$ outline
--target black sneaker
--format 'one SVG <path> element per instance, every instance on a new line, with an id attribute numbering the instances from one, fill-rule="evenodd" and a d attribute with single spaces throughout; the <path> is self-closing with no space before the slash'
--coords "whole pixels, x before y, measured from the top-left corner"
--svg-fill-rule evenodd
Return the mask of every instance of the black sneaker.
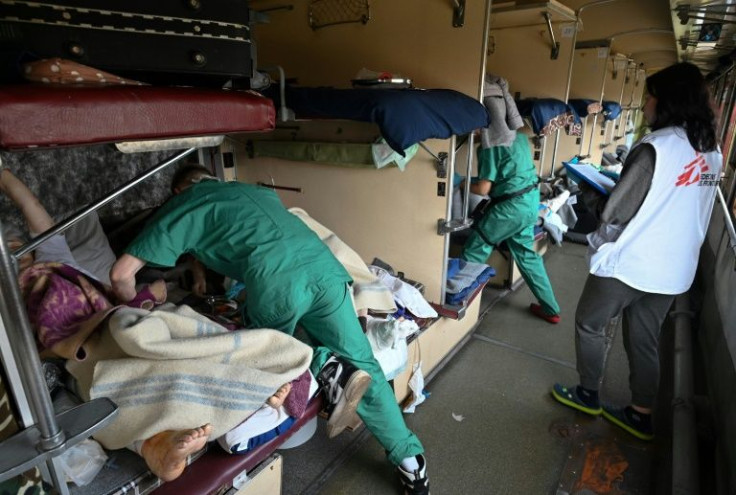
<path id="1" fill-rule="evenodd" d="M 419 465 L 418 469 L 412 472 L 406 471 L 400 464 L 397 468 L 404 490 L 405 495 L 429 495 L 429 483 L 426 466 L 426 460 L 423 455 L 420 454 L 416 456 Z"/>
<path id="2" fill-rule="evenodd" d="M 347 427 L 354 423 L 355 412 L 361 399 L 371 382 L 371 376 L 366 372 L 347 362 L 333 356 L 328 360 L 320 371 L 317 377 L 318 382 L 324 391 L 328 405 L 326 409 L 328 414 L 327 431 L 328 438 L 332 438 L 338 435 Z"/>

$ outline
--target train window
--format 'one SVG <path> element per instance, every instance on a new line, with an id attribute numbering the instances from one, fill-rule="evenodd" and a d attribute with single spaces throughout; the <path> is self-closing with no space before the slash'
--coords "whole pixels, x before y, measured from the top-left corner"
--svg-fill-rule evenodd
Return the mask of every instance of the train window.
<path id="1" fill-rule="evenodd" d="M 736 154 L 735 150 L 736 146 L 735 140 L 736 136 L 736 89 L 736 70 L 730 70 L 712 83 L 711 90 L 714 107 L 718 121 L 717 134 L 720 139 L 724 160 L 724 164 L 720 186 L 723 196 L 727 199 L 732 215 L 736 214 L 736 204 L 733 191 L 736 184 Z"/>

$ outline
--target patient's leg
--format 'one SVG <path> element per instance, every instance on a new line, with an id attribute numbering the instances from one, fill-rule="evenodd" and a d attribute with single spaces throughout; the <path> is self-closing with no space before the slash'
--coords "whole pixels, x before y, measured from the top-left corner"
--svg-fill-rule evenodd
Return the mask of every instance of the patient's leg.
<path id="1" fill-rule="evenodd" d="M 144 441 L 140 449 L 140 453 L 153 473 L 164 481 L 172 481 L 182 474 L 187 464 L 187 457 L 203 448 L 208 440 L 212 427 L 209 423 L 197 428 L 186 430 L 168 430 L 157 434 Z"/>
<path id="2" fill-rule="evenodd" d="M 287 397 L 291 390 L 292 386 L 290 382 L 285 384 L 278 389 L 273 396 L 269 397 L 267 404 L 273 408 L 276 409 L 282 406 Z"/>

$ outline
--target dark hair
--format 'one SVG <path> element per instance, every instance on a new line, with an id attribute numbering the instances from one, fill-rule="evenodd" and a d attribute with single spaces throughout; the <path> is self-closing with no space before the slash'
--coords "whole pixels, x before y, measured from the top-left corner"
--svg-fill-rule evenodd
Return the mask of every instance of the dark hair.
<path id="1" fill-rule="evenodd" d="M 189 185 L 194 177 L 200 174 L 211 175 L 212 173 L 208 168 L 198 163 L 185 163 L 177 169 L 172 178 L 171 185 L 171 192 L 175 194 L 177 188 L 181 188 L 181 186 Z"/>
<path id="2" fill-rule="evenodd" d="M 671 126 L 680 126 L 684 128 L 691 146 L 696 150 L 702 152 L 713 151 L 717 145 L 716 137 L 715 116 L 711 105 L 709 91 L 704 77 L 696 66 L 686 62 L 675 64 L 656 73 L 646 79 L 646 86 L 648 93 L 657 99 L 655 121 L 651 126 L 653 130 Z"/>

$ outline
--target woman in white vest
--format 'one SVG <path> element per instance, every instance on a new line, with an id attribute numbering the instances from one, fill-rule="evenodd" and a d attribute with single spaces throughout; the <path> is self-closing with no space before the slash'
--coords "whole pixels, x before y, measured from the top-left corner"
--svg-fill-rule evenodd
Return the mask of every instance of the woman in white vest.
<path id="1" fill-rule="evenodd" d="M 590 272 L 576 310 L 576 345 L 579 385 L 570 387 L 556 384 L 552 391 L 554 398 L 563 404 L 591 415 L 601 415 L 640 439 L 651 440 L 654 436 L 651 414 L 659 382 L 658 345 L 661 325 L 676 295 L 687 291 L 694 280 L 700 249 L 705 237 L 721 172 L 722 160 L 716 140 L 715 119 L 704 77 L 694 65 L 680 62 L 651 76 L 646 81 L 648 94 L 643 109 L 644 117 L 652 131 L 635 145 L 627 158 L 620 180 L 608 198 L 597 197 L 597 204 L 590 208 L 600 214 L 599 228 L 588 236 Z M 630 367 L 631 404 L 624 407 L 601 405 L 598 395 L 605 357 L 605 330 L 611 318 L 623 313 L 623 336 Z M 593 194 L 589 191 L 583 191 L 585 199 Z"/>

